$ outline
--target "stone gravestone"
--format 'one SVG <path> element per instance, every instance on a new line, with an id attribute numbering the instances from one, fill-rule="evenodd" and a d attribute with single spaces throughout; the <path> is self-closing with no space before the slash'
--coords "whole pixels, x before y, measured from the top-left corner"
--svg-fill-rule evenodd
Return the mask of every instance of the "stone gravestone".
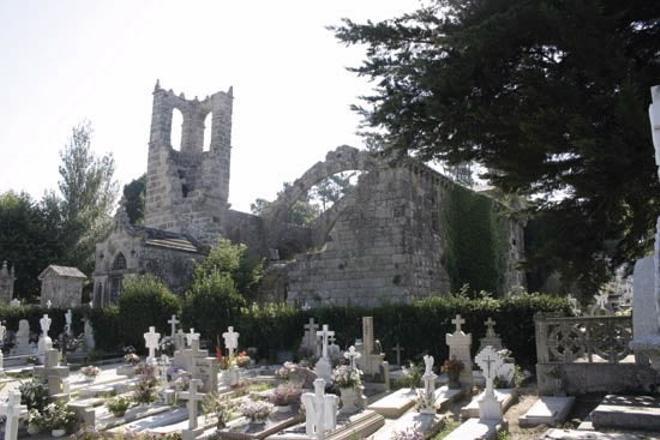
<path id="1" fill-rule="evenodd" d="M 630 345 L 636 356 L 641 353 L 644 358 L 649 360 L 651 365 L 655 370 L 660 371 L 660 216 L 657 217 L 656 232 L 653 258 L 654 262 L 653 266 L 654 282 L 650 289 L 641 294 L 647 298 L 637 300 L 637 292 L 635 292 L 635 303 L 633 307 L 633 317 L 638 313 L 645 316 L 644 322 L 638 320 L 637 324 L 638 328 L 643 328 L 649 333 L 641 337 L 634 333 L 634 338 Z M 658 175 L 660 179 L 660 84 L 651 88 L 652 102 L 649 107 L 649 117 L 651 125 L 652 139 L 655 150 L 655 162 L 658 169 Z M 650 305 L 646 311 L 639 308 L 646 304 Z M 654 313 L 646 313 L 652 311 Z"/>
<path id="2" fill-rule="evenodd" d="M 58 350 L 50 348 L 47 352 L 46 351 L 44 365 L 40 366 L 35 366 L 33 370 L 33 375 L 43 382 L 48 384 L 49 394 L 50 396 L 54 396 L 68 392 L 68 385 L 65 380 L 69 375 L 69 367 L 60 365 L 60 354 Z"/>
<path id="3" fill-rule="evenodd" d="M 492 346 L 487 346 L 476 356 L 475 361 L 483 373 L 486 380 L 486 388 L 482 398 L 479 402 L 479 420 L 492 420 L 501 421 L 503 417 L 500 403 L 494 393 L 494 380 L 503 363 L 503 361 L 498 352 Z"/>
<path id="4" fill-rule="evenodd" d="M 83 341 L 86 351 L 90 351 L 94 350 L 95 346 L 94 331 L 91 322 L 90 318 L 83 318 Z"/>
<path id="5" fill-rule="evenodd" d="M 198 424 L 198 410 L 199 402 L 204 399 L 204 394 L 198 392 L 198 387 L 202 385 L 200 379 L 191 379 L 188 391 L 180 393 L 180 398 L 188 401 L 187 405 L 188 413 L 188 429 L 182 431 L 182 436 L 184 440 L 193 439 L 197 436 Z"/>
<path id="6" fill-rule="evenodd" d="M 18 437 L 18 429 L 20 418 L 27 416 L 27 405 L 21 405 L 21 393 L 17 390 L 10 390 L 7 401 L 0 405 L 0 414 L 5 416 L 4 439 L 7 440 L 16 440 Z"/>
<path id="7" fill-rule="evenodd" d="M 480 351 L 487 346 L 491 346 L 497 350 L 501 350 L 505 347 L 503 347 L 501 339 L 494 329 L 496 322 L 490 316 L 484 323 L 487 329 L 485 337 L 480 339 L 479 351 Z"/>
<path id="8" fill-rule="evenodd" d="M 171 319 L 166 322 L 171 325 L 171 337 L 173 342 L 175 341 L 175 337 L 177 329 L 177 324 L 181 323 L 180 322 L 175 314 L 171 315 Z"/>
<path id="9" fill-rule="evenodd" d="M 39 339 L 38 344 L 38 349 L 37 354 L 43 364 L 45 360 L 45 354 L 47 350 L 52 349 L 53 344 L 51 339 L 48 334 L 51 324 L 52 320 L 49 318 L 48 314 L 44 314 L 40 321 L 39 320 L 42 333 Z"/>
<path id="10" fill-rule="evenodd" d="M 419 412 L 425 414 L 436 414 L 435 403 L 435 382 L 437 375 L 432 370 L 434 363 L 434 357 L 426 354 L 423 358 L 425 365 L 425 372 L 422 377 L 424 384 L 424 388 L 422 398 L 422 403 Z"/>
<path id="11" fill-rule="evenodd" d="M 319 378 L 323 379 L 325 383 L 332 383 L 332 368 L 328 353 L 328 341 L 330 336 L 334 336 L 335 332 L 333 331 L 329 331 L 329 325 L 324 324 L 321 331 L 317 331 L 317 336 L 322 337 L 322 349 L 321 356 L 317 362 L 314 370 Z"/>
<path id="12" fill-rule="evenodd" d="M 205 393 L 217 391 L 218 383 L 218 377 L 219 365 L 214 357 L 208 357 L 208 350 L 200 350 L 199 336 L 196 332 L 190 340 L 190 348 L 183 351 L 184 368 L 190 373 L 192 378 L 200 380 L 200 390 Z"/>
<path id="13" fill-rule="evenodd" d="M 317 342 L 317 333 L 319 326 L 315 321 L 314 318 L 309 318 L 308 323 L 304 325 L 304 333 L 300 348 L 303 352 L 313 356 L 318 357 L 320 353 Z"/>
<path id="14" fill-rule="evenodd" d="M 397 343 L 392 349 L 392 351 L 396 353 L 396 361 L 398 366 L 401 366 L 401 353 L 406 350 L 404 348 L 400 346 L 399 342 L 397 342 Z"/>
<path id="15" fill-rule="evenodd" d="M 2 324 L 0 322 L 0 376 L 4 375 L 4 356 L 3 352 L 4 342 L 6 334 L 6 327 Z"/>
<path id="16" fill-rule="evenodd" d="M 144 332 L 145 346 L 148 350 L 148 356 L 146 362 L 149 364 L 154 364 L 157 362 L 156 355 L 156 350 L 158 346 L 160 339 L 161 334 L 155 331 L 155 326 L 149 326 L 149 332 L 145 333 Z"/>
<path id="17" fill-rule="evenodd" d="M 453 334 L 446 334 L 446 343 L 449 348 L 449 359 L 455 358 L 463 363 L 464 367 L 460 374 L 459 379 L 462 384 L 467 387 L 471 387 L 473 383 L 471 354 L 470 354 L 472 338 L 470 334 L 466 334 L 461 328 L 465 321 L 459 313 L 451 322 L 457 326 Z"/>
<path id="18" fill-rule="evenodd" d="M 654 257 L 651 255 L 638 260 L 634 265 L 633 278 L 633 307 L 634 311 L 633 316 L 633 334 L 636 339 L 641 339 L 649 336 L 655 334 L 656 330 L 655 316 L 656 312 L 655 297 L 649 292 L 653 292 L 655 283 L 654 274 Z M 648 357 L 640 354 L 636 354 L 635 359 L 637 363 L 644 364 L 648 364 Z"/>
<path id="19" fill-rule="evenodd" d="M 325 381 L 320 378 L 314 381 L 314 393 L 304 393 L 301 397 L 302 404 L 304 404 L 306 421 L 305 424 L 307 436 L 316 439 L 324 439 L 327 433 L 335 429 L 337 425 L 337 411 L 339 398 L 333 394 L 325 395 Z"/>
<path id="20" fill-rule="evenodd" d="M 71 309 L 68 309 L 66 313 L 65 314 L 65 334 L 70 337 L 73 336 L 72 325 L 72 321 L 73 315 Z"/>
<path id="21" fill-rule="evenodd" d="M 19 326 L 16 335 L 16 340 L 15 345 L 12 351 L 12 355 L 19 356 L 33 354 L 32 348 L 29 341 L 30 336 L 30 332 L 29 321 L 25 319 L 21 319 L 19 322 Z"/>
<path id="22" fill-rule="evenodd" d="M 384 360 L 385 355 L 376 349 L 377 345 L 374 336 L 374 330 L 373 317 L 369 316 L 362 317 L 363 335 L 361 353 L 362 355 L 358 362 L 359 367 L 366 375 L 372 377 L 381 373 L 381 365 Z"/>
<path id="23" fill-rule="evenodd" d="M 234 351 L 238 348 L 238 341 L 240 333 L 234 331 L 233 326 L 229 326 L 227 331 L 222 334 L 224 340 L 226 349 L 228 350 L 228 354 L 230 357 L 234 355 Z"/>

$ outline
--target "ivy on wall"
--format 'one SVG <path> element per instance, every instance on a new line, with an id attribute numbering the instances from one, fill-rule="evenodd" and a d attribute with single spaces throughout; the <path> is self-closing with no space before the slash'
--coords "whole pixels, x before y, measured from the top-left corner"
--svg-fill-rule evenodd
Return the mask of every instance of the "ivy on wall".
<path id="1" fill-rule="evenodd" d="M 471 292 L 488 291 L 501 295 L 505 287 L 504 283 L 507 266 L 507 259 L 509 235 L 508 220 L 505 215 L 505 207 L 490 197 L 476 193 L 458 185 L 450 185 L 445 192 L 440 214 L 441 226 L 444 231 L 446 268 L 450 278 L 452 291 L 458 291 L 463 285 L 469 284 Z"/>

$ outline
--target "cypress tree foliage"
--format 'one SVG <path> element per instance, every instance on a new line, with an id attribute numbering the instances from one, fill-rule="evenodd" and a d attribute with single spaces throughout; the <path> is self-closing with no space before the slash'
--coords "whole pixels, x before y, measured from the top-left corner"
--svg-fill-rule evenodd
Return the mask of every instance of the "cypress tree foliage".
<path id="1" fill-rule="evenodd" d="M 380 22 L 359 24 L 347 19 L 333 30 L 342 43 L 366 45 L 366 61 L 351 70 L 376 82 L 375 92 L 354 108 L 363 114 L 367 127 L 373 127 L 386 147 L 399 154 L 413 154 L 422 159 L 457 163 L 474 160 L 489 169 L 484 177 L 502 190 L 533 197 L 530 213 L 540 216 L 557 232 L 554 241 L 529 250 L 529 266 L 539 263 L 561 270 L 565 281 L 574 281 L 592 289 L 602 281 L 612 267 L 635 259 L 649 249 L 660 199 L 647 113 L 650 98 L 649 87 L 660 80 L 660 4 L 643 0 L 436 0 L 407 15 Z"/>

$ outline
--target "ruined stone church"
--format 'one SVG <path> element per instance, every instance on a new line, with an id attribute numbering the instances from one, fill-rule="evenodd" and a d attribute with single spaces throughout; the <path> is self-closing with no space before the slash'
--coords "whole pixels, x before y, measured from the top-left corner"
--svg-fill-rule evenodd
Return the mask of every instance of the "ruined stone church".
<path id="1" fill-rule="evenodd" d="M 152 273 L 164 280 L 175 292 L 182 293 L 190 281 L 194 266 L 220 237 L 246 244 L 252 253 L 263 257 L 269 262 L 264 292 L 269 298 L 312 307 L 329 304 L 374 306 L 384 302 L 404 302 L 450 291 L 452 284 L 451 273 L 456 272 L 449 246 L 461 237 L 450 239 L 443 213 L 450 193 L 458 184 L 413 158 L 393 164 L 380 154 L 343 146 L 328 153 L 325 160 L 315 164 L 289 187 L 259 216 L 233 210 L 228 202 L 231 157 L 232 89 L 209 96 L 202 100 L 186 98 L 164 89 L 157 83 L 154 91 L 149 145 L 144 225 L 131 225 L 122 207 L 118 210 L 111 235 L 96 245 L 93 302 L 98 307 L 116 302 L 121 292 L 124 277 L 134 274 Z M 314 186 L 331 176 L 348 170 L 361 172 L 357 182 L 347 194 L 307 226 L 288 223 L 289 211 Z M 500 216 L 504 251 L 498 260 L 500 271 L 497 289 L 504 292 L 525 284 L 525 275 L 517 266 L 524 256 L 524 224 L 513 218 Z M 176 108 L 183 116 L 180 151 L 172 147 L 172 115 Z M 211 120 L 209 149 L 204 150 L 205 121 Z"/>

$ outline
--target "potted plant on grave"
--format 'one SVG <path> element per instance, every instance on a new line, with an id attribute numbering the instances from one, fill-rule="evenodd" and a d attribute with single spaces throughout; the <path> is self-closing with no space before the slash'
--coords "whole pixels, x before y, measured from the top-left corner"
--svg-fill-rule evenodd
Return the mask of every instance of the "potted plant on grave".
<path id="1" fill-rule="evenodd" d="M 448 377 L 449 381 L 448 386 L 451 389 L 460 389 L 461 385 L 459 379 L 461 371 L 465 368 L 463 362 L 459 360 L 454 357 L 450 359 L 446 359 L 441 370 L 446 373 Z"/>
<path id="2" fill-rule="evenodd" d="M 219 397 L 217 393 L 207 393 L 202 402 L 202 409 L 206 417 L 212 416 L 216 416 L 216 428 L 221 429 L 225 428 L 227 423 L 229 422 L 234 414 L 235 403 L 230 400 L 229 396 L 225 395 Z"/>
<path id="3" fill-rule="evenodd" d="M 301 388 L 290 383 L 285 383 L 277 386 L 272 392 L 269 398 L 270 402 L 275 406 L 275 411 L 282 413 L 287 413 L 292 411 L 292 405 L 296 404 L 300 401 L 300 397 L 302 393 L 302 389 Z"/>
<path id="4" fill-rule="evenodd" d="M 134 376 L 135 372 L 135 368 L 141 361 L 139 356 L 135 353 L 135 349 L 131 346 L 123 347 L 124 354 L 123 359 L 125 364 L 117 367 L 117 374 L 126 376 L 130 377 Z"/>
<path id="5" fill-rule="evenodd" d="M 249 355 L 248 355 L 246 351 L 242 351 L 235 356 L 235 363 L 237 367 L 242 368 L 246 368 L 250 363 L 251 359 Z"/>
<path id="6" fill-rule="evenodd" d="M 120 417 L 124 416 L 127 410 L 131 405 L 131 401 L 128 397 L 122 396 L 116 396 L 106 401 L 106 406 L 111 413 L 112 413 L 114 417 Z"/>
<path id="7" fill-rule="evenodd" d="M 93 382 L 96 378 L 100 372 L 100 369 L 95 366 L 89 365 L 81 368 L 81 372 L 85 377 L 88 382 Z"/>
<path id="8" fill-rule="evenodd" d="M 44 411 L 44 422 L 51 431 L 51 436 L 57 438 L 64 436 L 68 432 L 72 432 L 77 424 L 77 417 L 74 411 L 68 407 L 64 402 L 56 402 L 48 405 Z"/>
<path id="9" fill-rule="evenodd" d="M 44 419 L 44 415 L 38 410 L 35 408 L 29 410 L 28 414 L 28 418 L 27 433 L 30 435 L 34 435 L 39 433 L 46 428 L 46 424 Z"/>
<path id="10" fill-rule="evenodd" d="M 263 424 L 271 413 L 273 409 L 273 405 L 267 402 L 259 400 L 247 400 L 240 406 L 239 410 L 241 414 L 249 420 L 251 424 Z"/>
<path id="11" fill-rule="evenodd" d="M 156 368 L 155 366 L 142 363 L 135 368 L 135 372 L 138 377 L 134 392 L 133 399 L 135 402 L 141 405 L 146 405 L 156 400 L 156 387 L 158 383 L 158 380 L 156 376 Z"/>
<path id="12" fill-rule="evenodd" d="M 342 412 L 350 412 L 355 411 L 360 407 L 361 393 L 361 371 L 356 368 L 352 368 L 347 365 L 340 365 L 333 370 L 332 378 L 334 382 L 340 389 L 340 396 L 342 404 Z"/>
<path id="13" fill-rule="evenodd" d="M 222 351 L 219 347 L 216 347 L 216 359 L 218 363 L 219 367 L 221 371 L 221 378 L 224 385 L 231 386 L 235 386 L 239 384 L 240 378 L 240 374 L 236 366 L 236 361 L 234 356 L 223 356 Z"/>

